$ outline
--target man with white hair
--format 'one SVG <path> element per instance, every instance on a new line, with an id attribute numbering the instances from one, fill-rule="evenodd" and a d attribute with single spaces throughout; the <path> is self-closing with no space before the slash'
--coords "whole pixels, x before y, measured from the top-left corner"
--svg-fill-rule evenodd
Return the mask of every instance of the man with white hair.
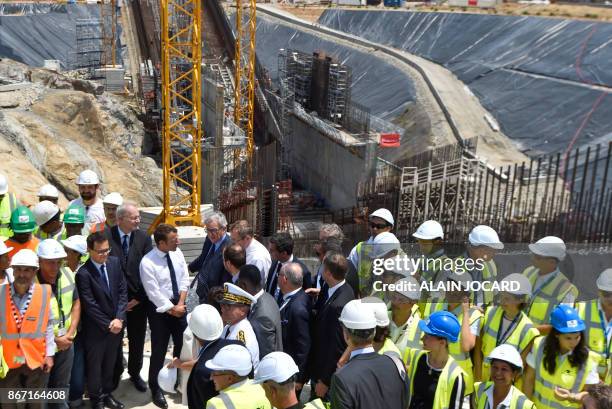
<path id="1" fill-rule="evenodd" d="M 272 264 L 271 256 L 267 248 L 256 239 L 255 239 L 253 229 L 247 220 L 240 220 L 231 225 L 230 231 L 231 239 L 242 246 L 245 250 L 246 254 L 246 260 L 247 264 L 255 265 L 260 271 L 262 283 L 262 287 L 265 286 L 267 275 Z"/>
<path id="2" fill-rule="evenodd" d="M 93 171 L 89 169 L 86 169 L 79 174 L 76 183 L 78 187 L 80 197 L 71 201 L 69 207 L 74 205 L 85 207 L 86 216 L 85 225 L 83 230 L 86 235 L 96 223 L 104 222 L 105 220 L 104 210 L 102 201 L 97 195 L 100 182 L 98 175 Z"/>
<path id="3" fill-rule="evenodd" d="M 209 290 L 214 287 L 221 286 L 226 282 L 231 281 L 231 275 L 225 270 L 223 259 L 223 250 L 231 241 L 227 231 L 227 221 L 222 212 L 214 212 L 204 219 L 204 224 L 206 228 L 207 237 L 204 243 L 200 256 L 188 265 L 189 270 L 197 275 L 190 286 L 197 285 L 196 290 L 200 304 L 207 302 Z"/>

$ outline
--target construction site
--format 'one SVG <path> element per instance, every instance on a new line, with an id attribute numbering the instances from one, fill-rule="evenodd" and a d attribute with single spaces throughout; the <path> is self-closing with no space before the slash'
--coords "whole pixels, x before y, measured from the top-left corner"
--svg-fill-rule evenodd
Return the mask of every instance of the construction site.
<path id="1" fill-rule="evenodd" d="M 411 234 L 427 219 L 439 220 L 450 242 L 462 243 L 474 225 L 485 224 L 495 229 L 504 243 L 530 243 L 544 236 L 561 236 L 569 246 L 609 249 L 612 238 L 612 20 L 609 7 L 595 8 L 580 16 L 558 9 L 482 5 L 415 4 L 380 5 L 297 2 L 258 2 L 254 0 L 0 0 L 0 173 L 7 175 L 22 204 L 35 205 L 37 188 L 48 182 L 60 189 L 60 208 L 79 195 L 75 181 L 82 169 L 93 169 L 100 177 L 102 194 L 116 191 L 141 206 L 141 230 L 163 222 L 181 226 L 181 247 L 188 262 L 199 256 L 206 234 L 201 220 L 213 211 L 221 211 L 229 221 L 248 220 L 262 243 L 277 232 L 289 232 L 294 239 L 296 256 L 314 260 L 313 246 L 323 223 L 337 223 L 345 233 L 347 249 L 368 237 L 368 217 L 376 208 L 390 209 L 395 221 L 394 232 L 401 243 L 415 242 Z"/>

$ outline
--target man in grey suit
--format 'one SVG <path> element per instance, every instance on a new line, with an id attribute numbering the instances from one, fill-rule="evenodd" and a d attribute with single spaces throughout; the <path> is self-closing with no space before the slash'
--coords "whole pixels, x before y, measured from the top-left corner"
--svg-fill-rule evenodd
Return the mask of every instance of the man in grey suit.
<path id="1" fill-rule="evenodd" d="M 279 308 L 274 298 L 263 290 L 261 283 L 261 277 L 259 269 L 256 266 L 247 264 L 241 267 L 239 274 L 238 285 L 254 297 L 257 301 L 251 307 L 251 311 L 248 318 L 252 326 L 258 341 L 260 359 L 269 353 L 275 351 L 282 351 L 282 332 Z"/>

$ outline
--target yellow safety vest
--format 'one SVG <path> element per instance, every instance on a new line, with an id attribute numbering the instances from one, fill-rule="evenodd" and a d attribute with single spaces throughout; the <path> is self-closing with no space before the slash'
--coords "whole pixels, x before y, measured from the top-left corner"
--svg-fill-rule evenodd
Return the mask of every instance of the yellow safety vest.
<path id="1" fill-rule="evenodd" d="M 535 409 L 534 403 L 527 398 L 517 387 L 511 385 L 511 392 L 510 405 L 508 409 Z M 493 388 L 493 382 L 477 382 L 474 386 L 476 392 L 474 396 L 476 409 L 487 409 L 487 405 L 488 397 L 486 393 L 487 389 Z M 491 407 L 494 405 L 491 401 Z"/>
<path id="2" fill-rule="evenodd" d="M 466 395 L 472 394 L 473 390 L 474 379 L 473 376 L 473 364 L 471 359 L 470 352 L 463 352 L 461 349 L 461 343 L 462 337 L 460 332 L 459 339 L 455 342 L 449 342 L 449 352 L 453 358 L 461 367 L 464 371 L 466 375 L 465 379 L 466 383 Z M 470 317 L 469 321 L 471 326 L 477 320 L 482 317 L 482 313 L 477 308 L 471 307 L 470 310 Z M 461 325 L 463 317 L 463 312 L 460 312 L 457 318 Z"/>
<path id="3" fill-rule="evenodd" d="M 401 356 L 400 350 L 398 348 L 393 342 L 390 338 L 386 338 L 381 349 L 377 352 L 381 355 L 387 353 L 393 353 L 397 354 L 397 357 L 400 358 Z"/>
<path id="4" fill-rule="evenodd" d="M 568 390 L 573 393 L 578 393 L 583 389 L 588 373 L 592 371 L 597 366 L 599 358 L 597 354 L 589 351 L 589 356 L 585 364 L 581 368 L 571 366 L 568 359 L 564 359 L 561 363 L 557 362 L 554 374 L 550 374 L 544 367 L 544 353 L 545 337 L 538 337 L 534 342 L 533 350 L 536 364 L 535 373 L 535 381 L 533 398 L 535 404 L 538 409 L 549 409 L 580 408 L 582 404 L 565 401 L 560 401 L 555 398 L 554 390 L 557 386 Z"/>
<path id="5" fill-rule="evenodd" d="M 358 266 L 355 266 L 356 268 L 359 281 L 359 291 L 362 296 L 372 294 L 373 290 L 372 263 L 370 256 L 373 247 L 374 246 L 363 241 L 357 244 L 355 248 L 356 253 L 359 255 L 359 259 Z M 400 255 L 404 254 L 400 248 L 398 254 Z M 374 280 L 380 279 L 380 276 L 375 276 Z"/>
<path id="6" fill-rule="evenodd" d="M 4 357 L 3 351 L 1 343 L 0 344 L 0 379 L 5 378 L 6 375 L 9 369 Z M 0 340 L 1 342 L 1 337 Z"/>
<path id="7" fill-rule="evenodd" d="M 419 267 L 415 274 L 418 274 L 420 278 L 420 282 L 433 282 L 434 284 L 442 278 L 440 274 L 443 270 L 441 267 L 451 259 L 443 253 L 435 259 L 426 258 L 428 262 L 425 268 Z M 433 311 L 431 309 L 433 304 L 437 303 L 437 300 L 432 298 L 428 291 L 421 291 L 421 299 L 418 304 L 422 319 L 426 319 Z"/>
<path id="8" fill-rule="evenodd" d="M 321 399 L 316 399 L 314 400 L 309 402 L 304 405 L 304 409 L 328 409 L 329 407 L 328 405 L 326 406 Z"/>
<path id="9" fill-rule="evenodd" d="M 61 266 L 57 279 L 57 287 L 56 291 L 59 299 L 53 293 L 51 297 L 51 306 L 54 316 L 56 319 L 54 326 L 54 333 L 56 337 L 61 328 L 67 331 L 70 327 L 71 321 L 71 313 L 73 301 L 73 297 L 75 286 L 75 279 L 74 274 L 67 266 Z"/>
<path id="10" fill-rule="evenodd" d="M 50 235 L 46 233 L 38 226 L 36 228 L 34 232 L 33 231 L 34 236 L 40 239 L 41 241 L 49 238 L 57 240 L 58 242 L 67 238 L 67 232 L 65 227 L 62 223 L 62 227 L 58 233 L 54 235 Z"/>
<path id="11" fill-rule="evenodd" d="M 535 325 L 547 324 L 553 309 L 561 303 L 568 293 L 573 294 L 576 298 L 578 295 L 578 289 L 560 272 L 558 272 L 539 289 L 535 289 L 528 307 L 526 313 Z M 525 268 L 522 274 L 526 276 L 534 288 L 540 270 L 533 266 Z"/>
<path id="12" fill-rule="evenodd" d="M 503 314 L 503 308 L 496 306 L 491 306 L 486 309 L 482 322 L 481 337 L 481 349 L 483 357 L 487 357 L 493 350 L 496 347 L 502 344 L 509 344 L 515 347 L 521 354 L 534 339 L 541 334 L 524 312 L 520 311 L 512 325 L 511 323 L 510 333 L 503 334 L 499 334 L 500 327 Z M 482 381 L 488 381 L 490 376 L 490 364 L 483 361 L 482 370 Z"/>
<path id="13" fill-rule="evenodd" d="M 7 192 L 0 203 L 0 240 L 5 241 L 9 238 L 13 236 L 13 232 L 10 226 L 10 221 L 11 213 L 20 205 L 16 197 L 13 193 Z"/>
<path id="14" fill-rule="evenodd" d="M 474 272 L 480 272 L 474 269 L 466 269 L 466 271 L 470 273 L 473 281 L 494 281 L 497 277 L 497 268 L 496 264 L 493 260 L 484 261 L 484 266 L 481 272 L 483 274 L 475 277 Z M 493 301 L 497 291 L 486 291 L 482 290 L 484 302 L 485 306 L 491 305 Z M 476 300 L 475 292 L 470 293 L 470 301 L 473 305 Z M 466 259 L 466 256 L 460 256 L 455 259 L 455 261 L 460 260 Z"/>
<path id="15" fill-rule="evenodd" d="M 242 385 L 233 388 L 231 386 L 221 391 L 219 395 L 210 399 L 206 404 L 206 409 L 271 409 L 271 406 L 265 395 L 265 391 L 261 385 L 255 384 L 250 380 L 246 380 Z"/>
<path id="16" fill-rule="evenodd" d="M 436 389 L 432 409 L 448 409 L 449 402 L 453 387 L 458 377 L 463 376 L 465 381 L 465 374 L 457 362 L 450 356 L 440 375 Z M 410 382 L 410 398 L 414 393 L 414 386 L 413 382 L 415 378 L 418 363 L 420 358 L 428 352 L 423 350 L 413 354 L 409 364 Z M 406 406 L 410 407 L 410 403 Z"/>
<path id="17" fill-rule="evenodd" d="M 415 349 L 423 349 L 421 338 L 422 338 L 422 332 L 418 326 L 420 319 L 420 314 L 417 303 L 412 307 L 412 321 L 410 325 L 406 323 L 394 331 L 392 330 L 390 336 L 391 339 L 400 351 L 404 351 L 406 348 Z M 392 322 L 392 313 L 389 313 L 389 318 Z"/>
<path id="18" fill-rule="evenodd" d="M 610 376 L 608 368 L 612 359 L 612 344 L 607 340 L 605 328 L 607 324 L 605 321 L 604 313 L 600 310 L 598 300 L 597 299 L 589 301 L 577 303 L 576 307 L 580 317 L 584 320 L 586 327 L 584 332 L 585 342 L 589 349 L 600 356 L 598 370 L 601 379 L 606 379 L 606 373 Z"/>

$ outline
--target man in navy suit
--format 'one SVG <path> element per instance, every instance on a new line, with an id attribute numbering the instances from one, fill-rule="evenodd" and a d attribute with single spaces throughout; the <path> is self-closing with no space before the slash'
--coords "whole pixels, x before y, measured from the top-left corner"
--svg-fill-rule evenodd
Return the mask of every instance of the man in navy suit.
<path id="1" fill-rule="evenodd" d="M 283 301 L 280 308 L 283 346 L 283 351 L 292 357 L 299 369 L 296 380 L 296 392 L 298 397 L 304 384 L 308 380 L 307 365 L 311 345 L 310 330 L 311 306 L 311 297 L 304 292 L 303 287 L 303 271 L 301 265 L 296 263 L 288 263 L 283 266 L 279 274 L 278 283 L 283 297 Z"/>
<path id="2" fill-rule="evenodd" d="M 82 327 L 87 366 L 87 384 L 92 407 L 98 409 L 102 409 L 106 406 L 112 409 L 123 409 L 124 405 L 112 396 L 114 368 L 121 339 L 123 324 L 126 318 L 127 301 L 127 290 L 126 283 L 119 260 L 115 257 L 109 257 L 110 251 L 110 243 L 103 232 L 96 232 L 87 237 L 87 245 L 90 258 L 78 271 L 76 275 L 76 282 L 82 306 Z"/>
<path id="3" fill-rule="evenodd" d="M 190 286 L 197 285 L 196 290 L 200 304 L 208 302 L 208 294 L 210 289 L 214 287 L 221 286 L 226 282 L 230 281 L 231 275 L 225 270 L 223 259 L 223 250 L 231 241 L 227 233 L 227 221 L 224 215 L 219 212 L 215 212 L 205 218 L 204 223 L 206 227 L 207 237 L 204 243 L 201 255 L 188 265 L 188 269 L 192 272 L 197 274 Z"/>
<path id="4" fill-rule="evenodd" d="M 296 263 L 301 266 L 303 273 L 303 289 L 311 288 L 311 274 L 307 267 L 303 262 L 293 255 L 294 242 L 291 236 L 287 233 L 278 233 L 271 237 L 269 245 L 269 250 L 272 260 L 272 264 L 267 276 L 265 290 L 275 298 L 279 306 L 282 304 L 282 295 L 278 283 L 278 275 L 282 266 L 288 263 Z"/>

